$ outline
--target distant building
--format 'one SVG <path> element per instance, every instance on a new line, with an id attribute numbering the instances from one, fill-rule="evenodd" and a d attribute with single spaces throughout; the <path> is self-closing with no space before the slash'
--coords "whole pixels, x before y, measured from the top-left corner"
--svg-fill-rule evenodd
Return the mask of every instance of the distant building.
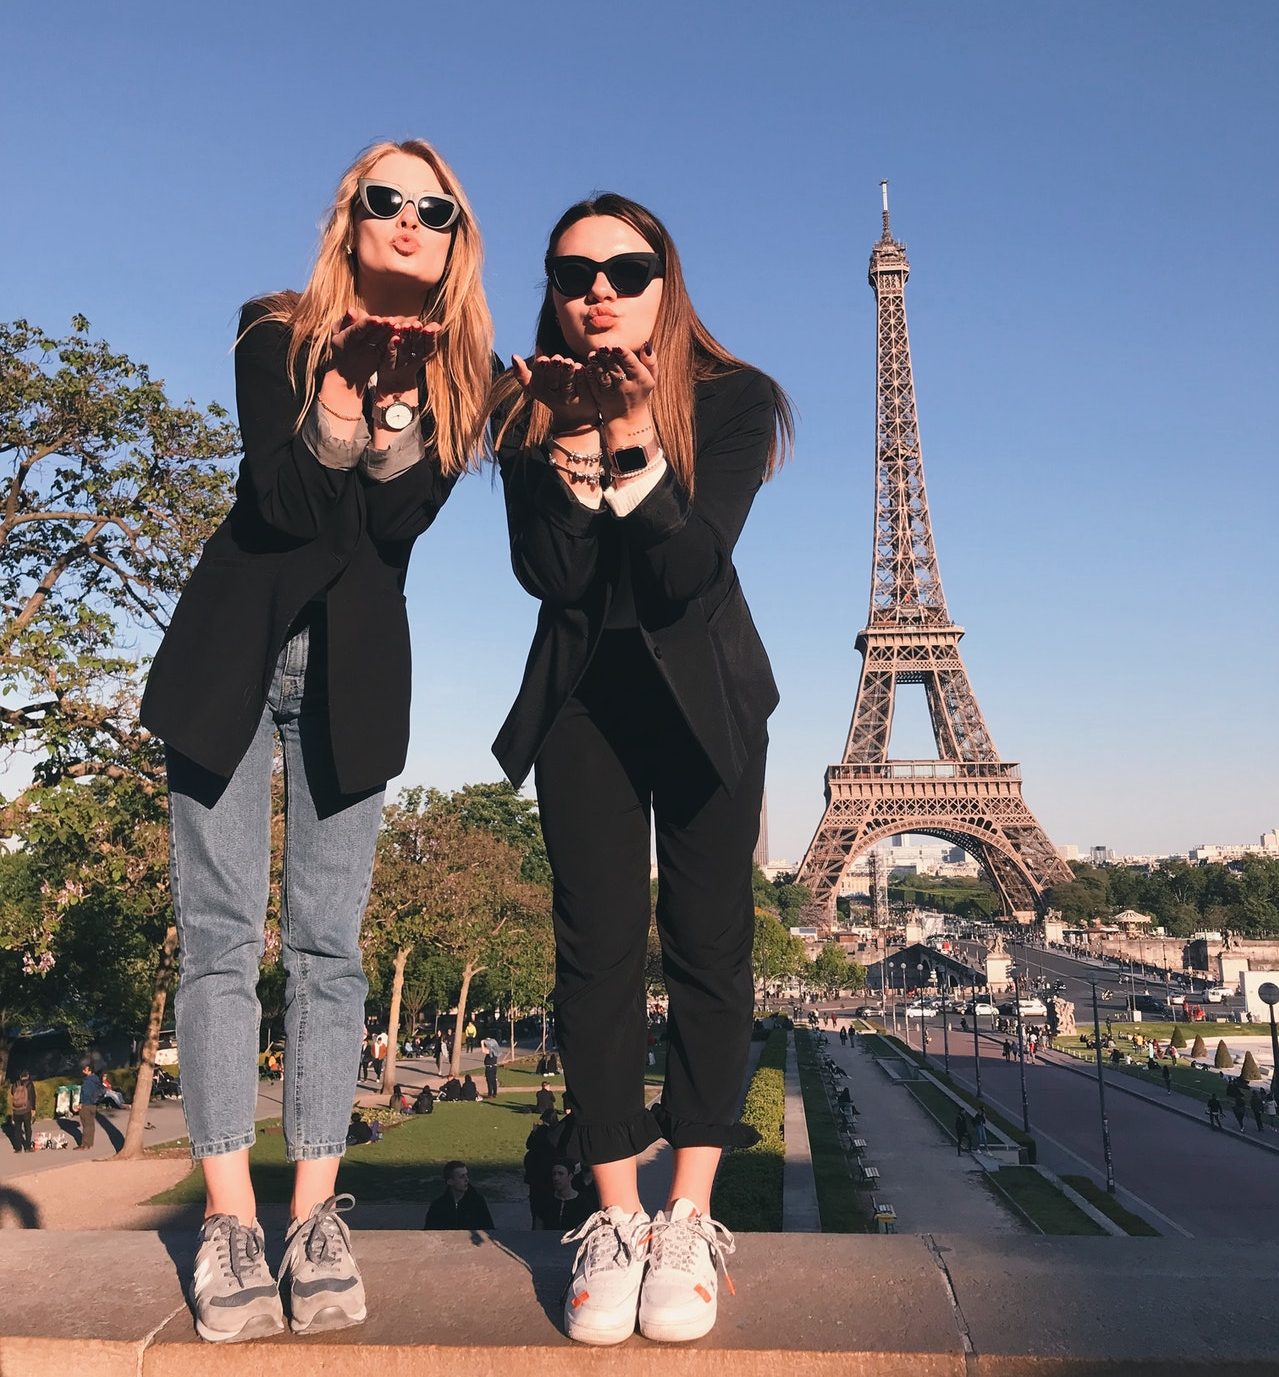
<path id="1" fill-rule="evenodd" d="M 767 805 L 767 794 L 765 789 L 762 796 L 758 838 L 753 854 L 753 862 L 762 869 L 769 865 L 768 820 Z"/>
<path id="2" fill-rule="evenodd" d="M 1095 866 L 1101 867 L 1110 863 L 1112 853 L 1109 848 L 1103 845 L 1095 845 L 1090 848 L 1089 855 L 1090 863 Z"/>

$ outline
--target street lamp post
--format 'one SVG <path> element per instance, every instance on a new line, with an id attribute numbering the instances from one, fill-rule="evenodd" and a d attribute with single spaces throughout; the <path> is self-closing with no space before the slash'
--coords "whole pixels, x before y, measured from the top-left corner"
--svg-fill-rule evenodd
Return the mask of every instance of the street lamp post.
<path id="1" fill-rule="evenodd" d="M 977 983 L 976 974 L 974 970 L 972 980 L 973 1008 L 973 1034 L 976 1094 L 980 1102 L 982 1095 L 981 1086 L 980 1045 L 977 1010 Z"/>
<path id="2" fill-rule="evenodd" d="M 1022 962 L 1020 957 L 1014 968 L 1014 986 L 1020 1086 L 1022 1106 L 1023 1129 L 1026 1133 L 1030 1133 L 1029 1113 L 1025 1071 L 1025 1045 L 1021 1006 L 1020 980 Z"/>
<path id="3" fill-rule="evenodd" d="M 891 995 L 893 1031 L 895 1037 L 898 1033 L 897 1016 L 898 1017 L 896 987 L 893 974 L 896 963 L 890 960 L 887 964 L 889 976 L 889 983 Z"/>
<path id="4" fill-rule="evenodd" d="M 926 1012 L 922 996 L 923 982 L 923 973 L 925 969 L 925 963 L 921 961 L 917 964 L 916 968 L 919 978 L 917 982 L 917 998 L 920 1004 L 920 1015 L 919 1022 L 920 1026 L 921 1056 L 924 1062 L 927 1063 L 927 1043 Z"/>
<path id="5" fill-rule="evenodd" d="M 944 979 L 941 983 L 941 1004 L 943 1040 L 943 1053 L 944 1069 L 948 1077 L 950 1072 L 949 1061 L 948 1032 L 947 993 L 950 980 L 950 975 L 948 971 L 944 973 Z"/>
<path id="6" fill-rule="evenodd" d="M 1116 1193 L 1109 1126 L 1106 1110 L 1102 1052 L 1100 1034 L 1100 1020 L 1096 980 L 1091 980 L 1094 1023 L 1094 1036 L 1104 1161 L 1106 1173 L 1106 1190 L 1112 1195 Z"/>
<path id="7" fill-rule="evenodd" d="M 1279 1029 L 1277 1029 L 1275 1007 L 1279 1000 L 1279 984 L 1268 981 L 1261 984 L 1258 989 L 1258 995 L 1268 1005 L 1272 1051 L 1272 1063 L 1273 1067 L 1271 1089 L 1273 1095 L 1279 1095 Z"/>

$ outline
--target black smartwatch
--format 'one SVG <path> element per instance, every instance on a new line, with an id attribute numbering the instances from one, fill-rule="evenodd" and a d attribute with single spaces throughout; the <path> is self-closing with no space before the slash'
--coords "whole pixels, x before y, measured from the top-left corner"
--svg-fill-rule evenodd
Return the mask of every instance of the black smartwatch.
<path id="1" fill-rule="evenodd" d="M 610 465 L 614 473 L 620 476 L 629 476 L 643 471 L 656 457 L 660 448 L 655 441 L 648 445 L 623 447 L 610 452 Z"/>

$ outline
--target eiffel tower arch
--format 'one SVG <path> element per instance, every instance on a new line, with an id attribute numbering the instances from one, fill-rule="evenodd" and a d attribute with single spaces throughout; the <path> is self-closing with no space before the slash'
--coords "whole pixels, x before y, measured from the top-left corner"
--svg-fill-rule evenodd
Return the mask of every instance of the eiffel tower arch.
<path id="1" fill-rule="evenodd" d="M 882 839 L 901 833 L 924 833 L 963 847 L 981 863 L 1000 896 L 1006 914 L 1042 914 L 1045 890 L 1072 877 L 1022 797 L 1020 766 L 1000 759 L 974 694 L 958 647 L 965 630 L 951 621 L 942 590 L 925 487 L 904 297 L 909 268 L 904 246 L 891 236 L 885 181 L 882 236 L 872 250 L 868 277 L 877 302 L 876 480 L 870 613 L 855 645 L 864 659 L 843 760 L 826 771 L 826 809 L 795 878 L 812 893 L 811 918 L 828 927 L 845 873 L 857 859 Z M 937 752 L 934 760 L 892 760 L 888 754 L 897 687 L 904 684 L 923 684 Z"/>

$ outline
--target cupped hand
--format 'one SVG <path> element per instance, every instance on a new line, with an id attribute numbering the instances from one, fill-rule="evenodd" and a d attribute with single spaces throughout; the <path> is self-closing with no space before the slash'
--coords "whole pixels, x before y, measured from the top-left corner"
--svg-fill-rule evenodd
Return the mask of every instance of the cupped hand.
<path id="1" fill-rule="evenodd" d="M 388 320 L 356 310 L 346 314 L 333 330 L 331 338 L 332 365 L 346 383 L 357 390 L 363 391 L 373 373 L 383 366 L 387 346 L 392 334 L 392 326 Z"/>
<path id="2" fill-rule="evenodd" d="M 379 392 L 389 393 L 406 391 L 415 386 L 418 375 L 426 362 L 436 352 L 443 326 L 436 322 L 427 323 L 415 318 L 386 318 L 392 326 L 392 332 L 387 342 L 384 360 L 378 371 L 377 387 Z"/>
<path id="3" fill-rule="evenodd" d="M 515 354 L 512 359 L 516 376 L 528 397 L 547 406 L 552 414 L 552 423 L 554 427 L 597 424 L 600 418 L 599 408 L 593 397 L 582 387 L 583 367 L 577 361 L 558 355 L 549 357 L 540 355 L 529 361 Z"/>
<path id="4" fill-rule="evenodd" d="M 606 422 L 646 411 L 657 380 L 657 360 L 650 343 L 637 353 L 623 347 L 604 347 L 591 352 L 583 368 L 583 386 L 594 400 L 602 419 Z"/>

